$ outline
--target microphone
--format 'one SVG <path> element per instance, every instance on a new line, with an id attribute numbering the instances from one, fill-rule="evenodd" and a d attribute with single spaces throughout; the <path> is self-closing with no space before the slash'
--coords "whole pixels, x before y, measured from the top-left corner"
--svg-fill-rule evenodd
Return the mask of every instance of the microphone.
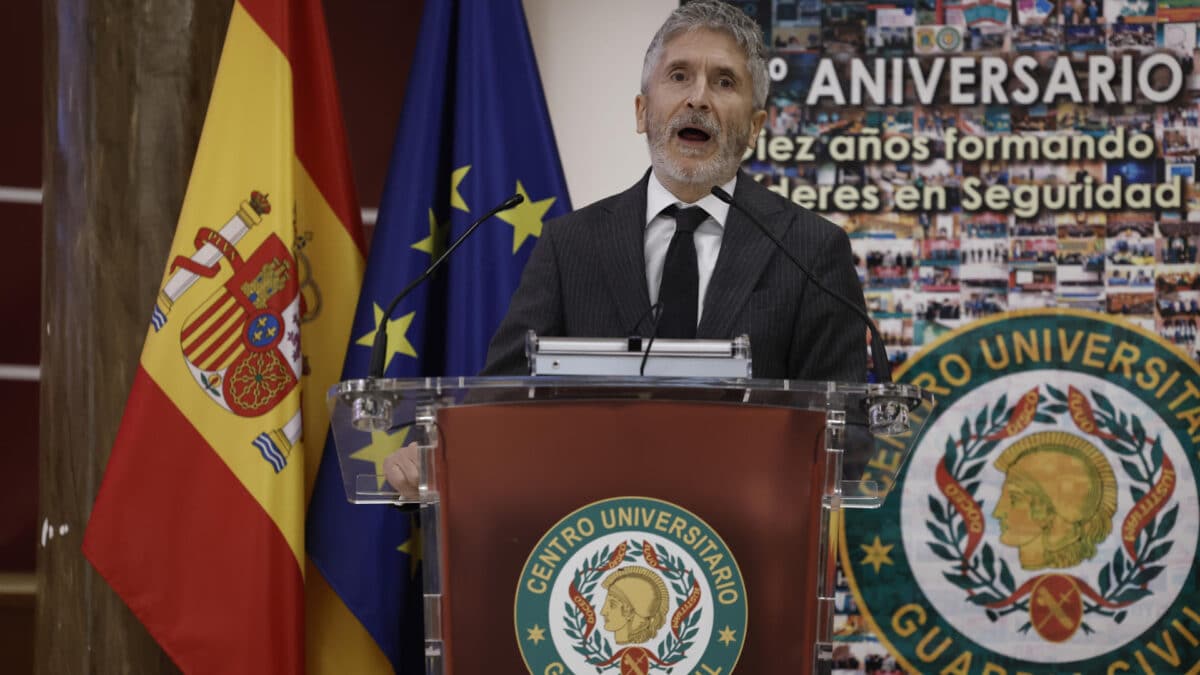
<path id="1" fill-rule="evenodd" d="M 651 306 L 651 312 L 656 308 L 660 310 L 652 317 L 653 321 L 651 333 L 639 368 L 639 375 L 644 376 L 647 362 L 653 345 L 657 335 L 662 315 L 663 304 L 661 301 Z"/>
<path id="2" fill-rule="evenodd" d="M 636 323 L 623 333 L 627 336 L 627 351 L 641 351 L 642 339 L 641 330 L 641 326 L 645 320 L 662 307 L 661 301 L 649 306 L 638 319 Z M 657 332 L 657 318 L 652 325 L 653 331 Z"/>
<path id="3" fill-rule="evenodd" d="M 395 309 L 404 298 L 432 275 L 455 250 L 485 221 L 500 212 L 511 209 L 525 201 L 525 197 L 519 193 L 513 195 L 491 209 L 470 225 L 464 233 L 460 236 L 418 277 L 404 288 L 391 302 L 381 318 L 373 341 L 369 371 L 369 378 L 382 378 L 385 370 L 385 357 L 387 338 L 386 330 L 388 321 Z"/>
<path id="4" fill-rule="evenodd" d="M 870 348 L 874 365 L 873 372 L 880 383 L 891 383 L 892 379 L 890 366 L 884 345 L 875 324 L 863 308 L 839 293 L 828 288 L 799 261 L 771 231 L 748 210 L 733 199 L 733 197 L 719 186 L 714 186 L 710 191 L 716 197 L 744 214 L 815 286 L 850 309 L 865 323 L 871 336 Z"/>

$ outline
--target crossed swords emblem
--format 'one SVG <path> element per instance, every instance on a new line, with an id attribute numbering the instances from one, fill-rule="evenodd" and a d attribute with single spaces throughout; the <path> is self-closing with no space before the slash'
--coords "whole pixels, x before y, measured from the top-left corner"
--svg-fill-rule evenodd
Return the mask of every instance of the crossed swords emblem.
<path id="1" fill-rule="evenodd" d="M 1062 608 L 1071 601 L 1076 593 L 1074 589 L 1068 589 L 1056 598 L 1054 594 L 1044 587 L 1039 587 L 1036 595 L 1035 602 L 1038 606 L 1046 608 L 1049 612 L 1038 624 L 1036 628 L 1040 629 L 1052 618 L 1056 619 L 1063 628 L 1068 629 L 1074 628 L 1075 623 Z"/>
<path id="2" fill-rule="evenodd" d="M 646 671 L 642 670 L 641 666 L 631 653 L 626 653 L 623 658 L 622 666 L 628 666 L 629 670 L 634 675 L 646 675 Z"/>

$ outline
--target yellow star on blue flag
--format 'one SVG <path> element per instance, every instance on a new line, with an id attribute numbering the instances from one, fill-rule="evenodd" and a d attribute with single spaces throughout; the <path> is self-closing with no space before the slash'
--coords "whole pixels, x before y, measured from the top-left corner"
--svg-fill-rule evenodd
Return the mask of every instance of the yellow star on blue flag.
<path id="1" fill-rule="evenodd" d="M 387 321 L 387 340 L 384 364 L 385 373 L 393 357 L 397 354 L 402 354 L 413 358 L 417 358 L 417 352 L 407 337 L 407 332 L 415 316 L 415 312 L 411 312 L 398 318 Z M 384 317 L 384 309 L 375 303 L 374 308 L 375 326 L 370 332 L 358 338 L 354 344 L 369 348 L 373 347 L 375 335 L 379 331 L 379 326 Z"/>
<path id="2" fill-rule="evenodd" d="M 351 459 L 372 463 L 377 480 L 377 489 L 382 491 L 385 480 L 384 475 L 384 462 L 388 456 L 404 445 L 409 435 L 410 427 L 406 427 L 395 433 L 384 431 L 371 432 L 371 442 L 350 455 Z"/>
<path id="3" fill-rule="evenodd" d="M 396 548 L 400 552 L 407 556 L 409 560 L 409 569 L 410 577 L 415 578 L 423 557 L 423 538 L 419 519 L 412 517 L 409 533 L 409 538 Z"/>
<path id="4" fill-rule="evenodd" d="M 432 207 L 428 210 L 429 228 L 429 235 L 412 245 L 411 248 L 427 254 L 433 259 L 437 259 L 445 248 L 448 231 L 448 223 L 438 223 Z"/>
<path id="5" fill-rule="evenodd" d="M 468 213 L 470 210 L 460 192 L 460 186 L 466 175 L 471 170 L 471 165 L 467 165 L 455 169 L 451 174 L 451 192 L 450 203 L 451 207 Z"/>
<path id="6" fill-rule="evenodd" d="M 531 200 L 522 182 L 518 180 L 516 184 L 517 193 L 525 197 L 525 202 L 512 209 L 500 213 L 496 216 L 513 226 L 513 234 L 512 253 L 516 254 L 527 238 L 541 236 L 544 218 L 547 212 L 553 205 L 557 198 L 553 196 L 536 201 Z"/>

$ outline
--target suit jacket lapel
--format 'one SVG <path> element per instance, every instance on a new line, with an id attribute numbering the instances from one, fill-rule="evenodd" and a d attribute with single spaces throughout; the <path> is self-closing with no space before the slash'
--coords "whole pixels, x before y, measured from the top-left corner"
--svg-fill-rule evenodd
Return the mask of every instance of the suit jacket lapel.
<path id="1" fill-rule="evenodd" d="M 704 299 L 704 310 L 697 332 L 699 338 L 729 338 L 740 309 L 748 302 L 750 294 L 772 256 L 776 253 L 774 244 L 736 207 L 731 206 L 725 225 L 720 252 Z M 790 222 L 781 200 L 742 171 L 738 178 L 734 199 L 752 213 L 778 237 L 782 238 Z"/>
<path id="2" fill-rule="evenodd" d="M 594 244 L 605 270 L 605 281 L 616 302 L 623 330 L 632 329 L 637 332 L 636 323 L 645 316 L 650 304 L 645 269 L 645 218 L 648 170 L 642 180 L 613 200 L 606 216 L 607 220 L 602 227 L 595 230 Z"/>

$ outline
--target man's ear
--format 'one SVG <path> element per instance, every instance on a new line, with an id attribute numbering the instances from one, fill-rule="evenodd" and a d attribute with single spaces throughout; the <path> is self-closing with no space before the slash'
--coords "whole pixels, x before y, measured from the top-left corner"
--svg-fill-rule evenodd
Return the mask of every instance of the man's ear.
<path id="1" fill-rule="evenodd" d="M 635 98 L 636 131 L 640 134 L 646 133 L 647 129 L 646 120 L 646 108 L 647 104 L 645 95 L 639 93 Z"/>
<path id="2" fill-rule="evenodd" d="M 753 148 L 757 142 L 767 116 L 766 110 L 758 110 L 752 114 L 750 134 L 746 142 L 749 148 Z"/>

